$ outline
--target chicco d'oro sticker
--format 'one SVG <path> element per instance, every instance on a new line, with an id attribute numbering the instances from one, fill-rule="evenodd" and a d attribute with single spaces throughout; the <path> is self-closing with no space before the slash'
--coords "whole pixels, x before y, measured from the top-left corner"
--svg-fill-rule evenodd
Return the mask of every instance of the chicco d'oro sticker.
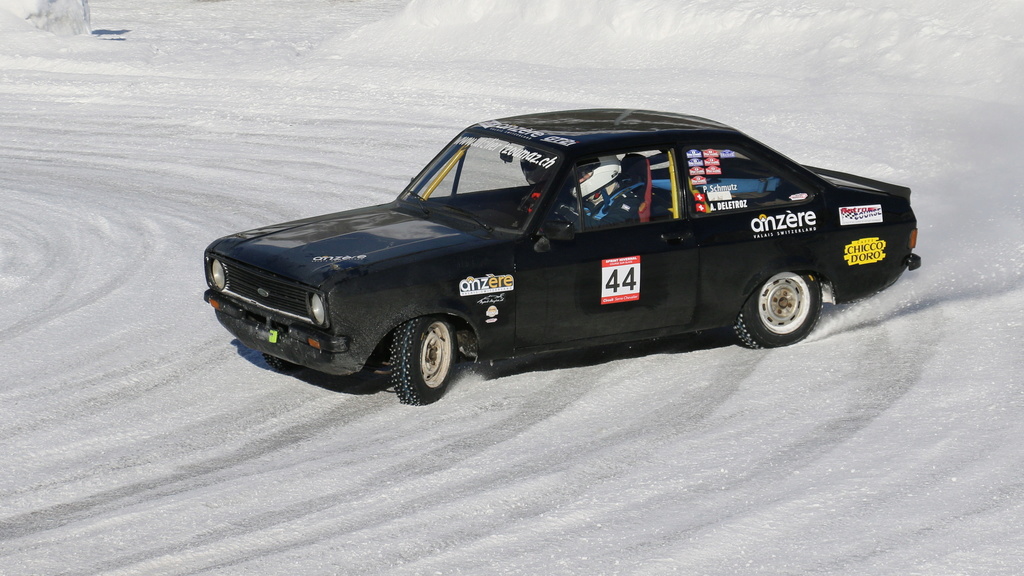
<path id="1" fill-rule="evenodd" d="M 611 259 L 602 260 L 602 277 L 601 304 L 612 304 L 640 300 L 641 256 L 636 256 Z"/>
<path id="2" fill-rule="evenodd" d="M 874 263 L 883 260 L 886 256 L 884 250 L 887 242 L 877 237 L 865 238 L 856 240 L 845 246 L 844 253 L 844 258 L 849 266 Z"/>

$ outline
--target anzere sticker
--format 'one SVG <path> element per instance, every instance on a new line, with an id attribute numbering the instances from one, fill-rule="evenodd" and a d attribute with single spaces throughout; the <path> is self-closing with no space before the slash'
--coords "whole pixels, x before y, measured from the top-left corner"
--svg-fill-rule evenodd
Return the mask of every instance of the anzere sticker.
<path id="1" fill-rule="evenodd" d="M 483 277 L 468 277 L 460 281 L 459 286 L 459 290 L 460 296 L 469 296 L 496 293 L 510 291 L 514 290 L 514 278 L 511 274 L 496 275 L 489 274 Z"/>
<path id="2" fill-rule="evenodd" d="M 613 304 L 640 300 L 641 256 L 633 256 L 605 260 L 602 261 L 602 278 L 601 305 Z"/>

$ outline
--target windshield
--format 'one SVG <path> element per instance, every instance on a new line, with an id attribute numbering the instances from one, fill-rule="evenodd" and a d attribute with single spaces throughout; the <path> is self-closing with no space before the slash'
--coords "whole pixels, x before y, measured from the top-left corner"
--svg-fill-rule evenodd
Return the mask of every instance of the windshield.
<path id="1" fill-rule="evenodd" d="M 461 217 L 471 219 L 484 226 L 517 229 L 524 225 L 536 206 L 555 171 L 561 158 L 556 152 L 499 138 L 469 133 L 465 133 L 450 144 L 412 183 L 403 195 L 402 199 L 422 201 L 423 207 L 430 211 L 435 209 Z"/>

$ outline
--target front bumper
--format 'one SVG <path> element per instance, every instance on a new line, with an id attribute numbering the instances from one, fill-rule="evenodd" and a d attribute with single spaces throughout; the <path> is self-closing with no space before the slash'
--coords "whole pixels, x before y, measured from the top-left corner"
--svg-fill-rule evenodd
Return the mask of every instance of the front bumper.
<path id="1" fill-rule="evenodd" d="M 245 346 L 298 365 L 329 374 L 344 375 L 360 371 L 363 367 L 362 362 L 351 354 L 351 339 L 346 336 L 333 336 L 310 327 L 303 326 L 283 318 L 275 318 L 236 301 L 214 290 L 207 290 L 203 298 L 215 308 L 218 321 Z"/>

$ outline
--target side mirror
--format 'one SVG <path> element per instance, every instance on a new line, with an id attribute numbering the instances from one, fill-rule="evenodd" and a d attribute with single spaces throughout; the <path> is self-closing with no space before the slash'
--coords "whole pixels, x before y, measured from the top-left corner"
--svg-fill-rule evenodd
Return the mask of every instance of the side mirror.
<path id="1" fill-rule="evenodd" d="M 573 239 L 575 234 L 573 223 L 563 220 L 551 220 L 542 224 L 540 231 L 541 235 L 551 240 L 568 241 Z"/>
<path id="2" fill-rule="evenodd" d="M 547 252 L 551 250 L 551 240 L 568 241 L 573 239 L 575 234 L 574 228 L 572 223 L 564 220 L 551 220 L 542 224 L 539 231 L 539 235 L 534 246 L 534 250 L 539 253 Z"/>

